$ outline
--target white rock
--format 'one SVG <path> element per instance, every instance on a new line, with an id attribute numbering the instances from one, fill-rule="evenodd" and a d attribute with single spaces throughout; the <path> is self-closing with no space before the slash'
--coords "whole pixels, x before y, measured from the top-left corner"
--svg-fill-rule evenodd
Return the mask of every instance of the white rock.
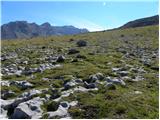
<path id="1" fill-rule="evenodd" d="M 66 101 L 62 101 L 64 102 L 61 102 L 58 108 L 55 112 L 48 112 L 46 113 L 50 116 L 48 116 L 49 120 L 51 118 L 57 117 L 57 116 L 61 118 L 71 118 L 68 112 L 68 110 L 70 106 L 74 106 L 78 104 L 78 101 L 73 101 L 69 103 Z"/>
<path id="2" fill-rule="evenodd" d="M 0 119 L 6 119 L 8 117 L 7 114 L 7 110 L 4 110 L 2 107 L 0 110 Z"/>
<path id="3" fill-rule="evenodd" d="M 140 91 L 135 91 L 135 94 L 142 94 L 142 92 Z"/>
<path id="4" fill-rule="evenodd" d="M 77 83 L 75 81 L 71 80 L 72 81 L 67 82 L 64 86 L 65 89 L 69 89 L 76 85 Z"/>
<path id="5" fill-rule="evenodd" d="M 22 72 L 22 70 L 19 70 L 15 72 L 15 75 L 20 76 L 21 76 Z"/>
<path id="6" fill-rule="evenodd" d="M 112 68 L 112 71 L 115 72 L 119 71 L 121 68 Z"/>
<path id="7" fill-rule="evenodd" d="M 134 82 L 140 81 L 145 79 L 143 77 L 138 75 L 138 77 L 137 75 L 135 79 L 132 79 L 132 81 L 136 81 Z"/>
<path id="8" fill-rule="evenodd" d="M 33 99 L 26 102 L 24 102 L 20 104 L 16 107 L 12 116 L 13 119 L 23 119 L 25 118 L 32 119 L 30 118 L 37 119 L 42 117 L 43 110 L 42 112 L 41 106 L 45 100 L 44 98 L 37 97 Z"/>
<path id="9" fill-rule="evenodd" d="M 104 79 L 104 75 L 101 73 L 97 73 L 95 74 L 98 79 L 99 80 L 100 80 Z"/>
<path id="10" fill-rule="evenodd" d="M 69 106 L 73 106 L 72 107 L 77 105 L 78 103 L 78 101 L 73 101 L 69 103 L 71 105 Z"/>
<path id="11" fill-rule="evenodd" d="M 120 84 L 125 86 L 126 85 L 124 81 L 120 79 L 114 78 L 113 80 L 112 78 L 112 83 L 116 84 Z"/>
<path id="12" fill-rule="evenodd" d="M 0 81 L 2 87 L 3 86 L 8 86 L 9 87 L 10 86 L 10 82 L 8 81 Z"/>
<path id="13" fill-rule="evenodd" d="M 122 71 L 118 72 L 121 76 L 126 76 L 130 73 L 127 71 Z"/>

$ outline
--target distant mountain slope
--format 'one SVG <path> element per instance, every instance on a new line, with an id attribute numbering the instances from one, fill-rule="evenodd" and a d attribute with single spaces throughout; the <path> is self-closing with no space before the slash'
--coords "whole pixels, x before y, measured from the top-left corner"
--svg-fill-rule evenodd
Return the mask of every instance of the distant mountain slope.
<path id="1" fill-rule="evenodd" d="M 44 36 L 59 35 L 67 35 L 83 33 L 88 32 L 88 30 L 86 29 L 80 29 L 73 26 L 51 26 L 48 22 L 41 24 L 43 25 L 38 25 L 35 23 L 29 23 L 26 21 L 14 21 L 16 22 L 11 22 L 7 24 L 2 25 L 1 28 L 1 38 L 4 39 L 9 39 L 24 38 L 28 38 L 40 36 Z"/>
<path id="2" fill-rule="evenodd" d="M 155 16 L 143 18 L 132 21 L 129 22 L 118 28 L 122 29 L 121 28 L 123 29 L 124 28 L 132 28 L 145 26 L 154 25 L 158 25 L 159 23 L 159 15 L 155 15 Z"/>

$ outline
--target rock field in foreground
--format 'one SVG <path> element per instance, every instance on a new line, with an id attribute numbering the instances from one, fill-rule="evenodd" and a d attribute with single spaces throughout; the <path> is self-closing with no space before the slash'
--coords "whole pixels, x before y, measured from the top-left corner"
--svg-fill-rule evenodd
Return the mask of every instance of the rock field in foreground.
<path id="1" fill-rule="evenodd" d="M 39 38 L 35 38 L 27 40 L 8 40 L 2 41 L 1 68 L 2 77 L 1 84 L 1 118 L 24 119 L 26 118 L 30 119 L 50 118 L 145 118 L 158 118 L 158 74 L 159 70 L 158 63 L 158 26 L 148 26 L 150 27 L 145 27 L 130 29 L 120 30 L 89 33 L 78 35 L 57 37 Z"/>

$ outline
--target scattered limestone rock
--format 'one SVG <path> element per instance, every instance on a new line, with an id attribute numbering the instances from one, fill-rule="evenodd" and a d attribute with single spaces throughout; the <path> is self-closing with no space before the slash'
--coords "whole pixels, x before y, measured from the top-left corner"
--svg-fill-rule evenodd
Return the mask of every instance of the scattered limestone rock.
<path id="1" fill-rule="evenodd" d="M 9 88 L 10 85 L 14 85 L 18 87 L 22 87 L 20 88 L 25 89 L 33 87 L 34 86 L 30 83 L 26 81 L 1 81 L 1 85 L 4 86 L 8 86 Z"/>
<path id="2" fill-rule="evenodd" d="M 32 88 L 34 86 L 32 84 L 26 81 L 12 81 L 11 80 L 10 85 L 14 85 L 22 88 L 23 89 Z"/>

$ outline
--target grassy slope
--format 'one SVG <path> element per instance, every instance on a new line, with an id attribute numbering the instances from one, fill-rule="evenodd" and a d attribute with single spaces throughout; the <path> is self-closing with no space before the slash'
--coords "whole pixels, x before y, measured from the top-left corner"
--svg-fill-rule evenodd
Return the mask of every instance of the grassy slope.
<path id="1" fill-rule="evenodd" d="M 63 76 L 67 79 L 69 79 L 69 75 L 84 79 L 90 75 L 98 72 L 102 72 L 107 76 L 117 76 L 112 73 L 111 68 L 116 67 L 123 67 L 127 64 L 135 66 L 140 66 L 148 72 L 142 76 L 146 79 L 144 81 L 134 82 L 130 82 L 126 81 L 127 85 L 126 87 L 122 87 L 118 86 L 116 90 L 106 90 L 104 86 L 100 86 L 98 92 L 81 93 L 77 93 L 64 99 L 71 100 L 75 100 L 75 97 L 79 102 L 79 107 L 70 108 L 70 114 L 75 118 L 158 118 L 158 78 L 154 76 L 158 75 L 158 71 L 154 70 L 149 67 L 144 66 L 139 60 L 141 60 L 137 56 L 133 58 L 125 59 L 127 58 L 122 58 L 123 54 L 115 49 L 122 47 L 127 51 L 131 51 L 135 48 L 145 48 L 148 55 L 152 55 L 151 51 L 158 50 L 158 26 L 151 26 L 147 27 L 143 27 L 139 28 L 110 31 L 102 32 L 89 33 L 85 34 L 68 36 L 64 36 L 60 37 L 56 36 L 45 38 L 34 38 L 31 40 L 8 40 L 2 41 L 2 54 L 7 52 L 14 51 L 18 48 L 21 50 L 18 52 L 19 58 L 30 58 L 28 66 L 38 66 L 39 63 L 44 63 L 47 61 L 38 61 L 37 58 L 42 58 L 46 56 L 45 50 L 49 50 L 48 54 L 61 54 L 65 55 L 68 59 L 63 64 L 63 68 L 56 69 L 50 70 L 46 70 L 43 74 L 39 73 L 33 74 L 37 77 L 34 79 L 29 79 L 25 76 L 20 77 L 12 76 L 6 77 L 2 77 L 3 80 L 24 80 L 26 79 L 35 85 L 34 88 L 46 88 L 52 83 L 62 85 L 59 83 L 54 83 L 58 81 L 47 82 L 43 82 L 42 78 L 47 77 L 52 79 L 57 76 Z M 68 48 L 75 48 L 79 49 L 81 54 L 86 56 L 88 58 L 78 62 L 72 63 L 70 62 L 73 57 L 74 59 L 76 55 L 66 55 Z M 80 48 L 76 46 L 76 41 L 79 39 L 88 40 L 88 46 Z M 11 87 L 10 88 L 2 87 L 2 89 L 12 89 L 19 94 L 24 91 L 20 91 L 19 88 Z M 3 62 L 2 61 L 2 65 L 13 63 L 14 59 Z M 158 66 L 158 62 L 157 58 L 152 60 L 152 65 Z M 134 91 L 142 91 L 142 94 L 134 94 Z M 135 76 L 137 74 L 133 73 L 129 77 Z M 91 55 L 88 53 L 95 53 L 95 55 Z M 41 48 L 45 45 L 45 49 Z M 74 41 L 69 40 L 72 38 Z M 107 64 L 111 62 L 111 64 Z"/>

